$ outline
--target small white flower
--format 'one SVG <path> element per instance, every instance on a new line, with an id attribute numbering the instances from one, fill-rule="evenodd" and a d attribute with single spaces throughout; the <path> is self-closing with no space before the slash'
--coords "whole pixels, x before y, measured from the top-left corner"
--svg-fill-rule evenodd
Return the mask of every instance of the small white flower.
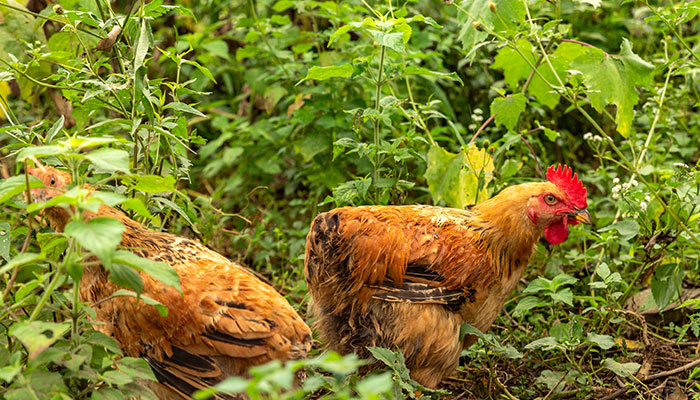
<path id="1" fill-rule="evenodd" d="M 628 190 L 630 187 L 630 183 L 625 183 L 622 185 L 622 189 L 624 190 Z"/>
<path id="2" fill-rule="evenodd" d="M 619 199 L 619 194 L 617 193 L 613 193 L 612 196 L 612 198 L 616 200 Z"/>
<path id="3" fill-rule="evenodd" d="M 477 125 L 475 124 L 470 124 L 468 127 L 469 130 L 473 130 L 472 131 L 477 129 Z"/>
<path id="4" fill-rule="evenodd" d="M 647 203 L 643 201 L 643 202 L 640 203 L 640 207 L 642 211 L 646 211 L 647 209 Z"/>
<path id="5" fill-rule="evenodd" d="M 647 196 L 646 195 L 644 199 L 646 202 L 650 202 L 651 200 L 650 196 L 648 195 Z"/>
<path id="6" fill-rule="evenodd" d="M 475 108 L 473 111 L 474 115 L 475 114 L 481 115 L 483 113 L 482 109 L 478 108 Z"/>
<path id="7" fill-rule="evenodd" d="M 621 188 L 621 186 L 619 185 L 615 185 L 612 189 L 612 193 L 615 194 L 619 192 L 620 192 Z"/>
<path id="8" fill-rule="evenodd" d="M 593 137 L 593 141 L 602 142 L 603 140 L 603 139 L 600 135 L 596 135 Z"/>
<path id="9" fill-rule="evenodd" d="M 483 120 L 483 116 L 474 114 L 473 116 L 472 114 L 472 120 L 478 122 L 482 122 Z"/>
<path id="10" fill-rule="evenodd" d="M 630 182 L 631 185 L 635 187 L 638 186 L 638 181 L 634 179 L 633 178 Z"/>
<path id="11" fill-rule="evenodd" d="M 594 135 L 590 132 L 588 132 L 584 134 L 583 137 L 584 140 L 590 140 L 593 136 Z"/>
<path id="12" fill-rule="evenodd" d="M 616 177 L 616 178 L 613 179 L 613 183 L 616 184 L 618 184 L 620 181 L 620 179 Z"/>
<path id="13" fill-rule="evenodd" d="M 684 163 L 674 163 L 673 165 L 678 168 L 688 168 L 688 166 Z"/>

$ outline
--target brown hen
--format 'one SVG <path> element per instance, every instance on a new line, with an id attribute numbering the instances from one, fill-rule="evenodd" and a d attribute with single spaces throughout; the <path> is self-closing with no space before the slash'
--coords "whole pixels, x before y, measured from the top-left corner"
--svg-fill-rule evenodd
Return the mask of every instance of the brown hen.
<path id="1" fill-rule="evenodd" d="M 314 220 L 307 238 L 305 275 L 312 297 L 310 312 L 316 319 L 315 327 L 331 348 L 342 353 L 354 353 L 369 359 L 368 345 L 402 350 L 413 378 L 427 387 L 434 387 L 457 367 L 461 350 L 477 339 L 469 335 L 459 342 L 460 325 L 468 323 L 485 332 L 491 325 L 510 294 L 517 286 L 536 244 L 543 234 L 550 243 L 559 244 L 568 237 L 568 224 L 590 223 L 586 199 L 586 190 L 569 168 L 550 168 L 547 172 L 548 182 L 522 184 L 506 188 L 496 196 L 467 210 L 427 206 L 371 206 L 339 208 L 319 215 Z"/>
<path id="2" fill-rule="evenodd" d="M 189 399 L 196 390 L 213 385 L 231 375 L 245 375 L 249 367 L 273 360 L 291 360 L 305 357 L 311 346 L 312 339 L 310 329 L 281 295 L 244 268 L 195 241 L 167 233 L 151 231 L 118 210 L 103 204 L 96 213 L 84 212 L 83 217 L 87 220 L 97 217 L 109 217 L 117 219 L 124 225 L 121 246 L 142 257 L 169 264 L 178 274 L 184 295 L 146 274 L 140 273 L 143 283 L 143 294 L 167 306 L 169 311 L 167 317 L 161 317 L 155 307 L 147 305 L 131 297 L 108 297 L 120 288 L 108 280 L 108 272 L 101 266 L 85 266 L 79 288 L 80 300 L 96 304 L 96 320 L 103 323 L 96 328 L 115 338 L 127 355 L 145 358 L 159 382 L 150 386 L 160 399 Z M 29 168 L 29 173 L 39 178 L 47 188 L 32 190 L 32 196 L 42 202 L 62 193 L 71 182 L 70 174 L 52 167 Z M 69 209 L 52 207 L 45 210 L 52 228 L 61 233 L 71 217 Z"/>

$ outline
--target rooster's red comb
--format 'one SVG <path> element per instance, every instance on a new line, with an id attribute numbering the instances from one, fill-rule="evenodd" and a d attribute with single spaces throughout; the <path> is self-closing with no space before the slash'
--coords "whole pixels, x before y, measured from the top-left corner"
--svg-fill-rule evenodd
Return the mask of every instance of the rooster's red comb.
<path id="1" fill-rule="evenodd" d="M 550 166 L 547 170 L 546 176 L 547 180 L 554 184 L 566 192 L 570 202 L 576 207 L 583 209 L 587 207 L 587 190 L 569 166 L 559 164 L 555 169 L 554 165 Z"/>

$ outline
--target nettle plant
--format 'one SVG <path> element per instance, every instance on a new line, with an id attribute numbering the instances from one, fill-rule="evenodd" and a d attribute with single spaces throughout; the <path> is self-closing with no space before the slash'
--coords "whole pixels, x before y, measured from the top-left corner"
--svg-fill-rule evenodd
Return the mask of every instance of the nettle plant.
<path id="1" fill-rule="evenodd" d="M 116 219 L 96 218 L 84 223 L 81 216 L 85 210 L 94 211 L 102 204 L 116 205 L 157 229 L 183 220 L 196 233 L 197 217 L 190 199 L 175 188 L 178 181 L 188 178 L 190 146 L 203 141 L 187 128 L 187 115 L 204 116 L 184 100 L 195 92 L 187 88 L 191 81 L 150 79 L 148 69 L 154 49 L 151 21 L 173 11 L 189 14 L 185 9 L 156 1 L 146 4 L 134 2 L 125 14 L 118 14 L 105 2 L 68 2 L 46 9 L 39 15 L 13 3 L 0 3 L 0 14 L 9 21 L 21 21 L 21 29 L 13 29 L 13 23 L 0 27 L 5 41 L 0 49 L 0 75 L 4 89 L 14 79 L 21 95 L 9 101 L 7 95 L 0 96 L 3 124 L 2 155 L 16 160 L 15 176 L 0 181 L 1 231 L 0 254 L 3 258 L 0 306 L 0 355 L 2 395 L 8 399 L 45 398 L 156 398 L 142 383 L 155 378 L 144 360 L 124 356 L 114 340 L 94 329 L 89 319 L 95 315 L 90 305 L 79 302 L 78 287 L 84 265 L 99 263 L 110 271 L 110 280 L 125 288 L 114 295 L 138 297 L 167 315 L 167 308 L 139 294 L 143 285 L 138 270 L 179 289 L 177 274 L 167 264 L 155 263 L 118 248 L 123 227 Z M 30 189 L 42 186 L 41 182 L 27 174 L 27 165 L 36 164 L 40 158 L 44 164 L 63 166 L 70 171 L 73 183 L 66 192 L 42 204 L 31 200 Z M 72 220 L 61 233 L 53 233 L 39 217 L 40 210 L 50 206 L 65 207 L 73 211 Z M 206 68 L 183 58 L 183 54 L 163 54 L 179 68 L 190 64 L 206 72 Z M 61 115 L 52 121 L 33 119 L 33 115 L 51 114 L 50 103 Z"/>

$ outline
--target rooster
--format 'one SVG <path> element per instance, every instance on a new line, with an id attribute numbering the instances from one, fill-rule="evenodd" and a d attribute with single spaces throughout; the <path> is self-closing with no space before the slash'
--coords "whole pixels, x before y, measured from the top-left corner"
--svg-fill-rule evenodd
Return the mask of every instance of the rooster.
<path id="1" fill-rule="evenodd" d="M 244 268 L 195 241 L 167 233 L 151 231 L 115 208 L 102 204 L 97 212 L 84 212 L 83 218 L 107 217 L 119 220 L 124 225 L 121 246 L 142 257 L 169 264 L 178 273 L 183 294 L 142 272 L 143 294 L 167 306 L 169 311 L 167 317 L 161 317 L 155 308 L 130 297 L 109 297 L 120 288 L 108 280 L 108 273 L 101 265 L 86 265 L 79 286 L 80 300 L 95 304 L 97 328 L 115 338 L 127 355 L 146 359 L 159 383 L 149 386 L 160 399 L 189 399 L 196 390 L 211 386 L 232 375 L 245 375 L 248 368 L 274 359 L 287 360 L 303 358 L 311 348 L 312 338 L 310 329 L 285 299 L 276 291 Z M 32 196 L 39 201 L 45 201 L 62 193 L 71 183 L 71 174 L 51 167 L 40 166 L 36 168 L 28 167 L 28 172 L 42 181 L 46 188 L 32 189 Z M 54 206 L 44 210 L 53 229 L 61 232 L 72 217 L 70 209 Z"/>
<path id="2" fill-rule="evenodd" d="M 364 358 L 370 358 L 367 345 L 402 350 L 412 378 L 427 387 L 433 388 L 457 367 L 461 350 L 475 342 L 476 336 L 469 335 L 460 340 L 460 326 L 467 322 L 483 332 L 491 326 L 509 295 L 516 287 L 541 236 L 554 245 L 564 242 L 569 234 L 568 225 L 592 223 L 587 208 L 587 191 L 569 167 L 552 167 L 547 170 L 547 182 L 526 183 L 506 188 L 497 195 L 467 210 L 428 206 L 378 206 L 344 207 L 320 214 L 314 219 L 307 238 L 305 261 L 305 275 L 311 295 L 310 313 L 316 318 L 315 327 L 331 348 L 343 354 L 355 353 Z"/>

